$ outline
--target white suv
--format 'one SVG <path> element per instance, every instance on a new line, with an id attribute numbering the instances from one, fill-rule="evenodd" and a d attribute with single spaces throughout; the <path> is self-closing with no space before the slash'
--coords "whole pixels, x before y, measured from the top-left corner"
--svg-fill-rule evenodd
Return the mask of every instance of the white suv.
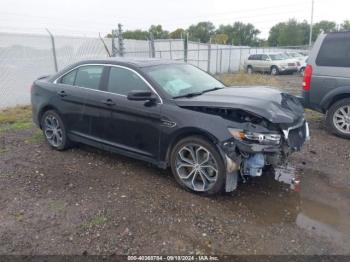
<path id="1" fill-rule="evenodd" d="M 273 53 L 269 54 L 255 54 L 251 55 L 245 60 L 244 67 L 249 74 L 256 72 L 268 72 L 273 75 L 277 75 L 280 73 L 289 73 L 291 74 L 298 71 L 298 67 L 301 64 L 297 60 L 288 58 L 289 57 L 282 53 Z"/>

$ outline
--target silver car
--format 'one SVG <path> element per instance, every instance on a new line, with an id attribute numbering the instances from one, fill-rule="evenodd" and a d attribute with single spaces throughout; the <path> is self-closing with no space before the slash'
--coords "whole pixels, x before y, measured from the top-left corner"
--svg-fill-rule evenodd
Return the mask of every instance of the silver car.
<path id="1" fill-rule="evenodd" d="M 245 61 L 244 66 L 245 70 L 250 74 L 254 72 L 267 72 L 273 75 L 277 75 L 281 73 L 289 73 L 291 74 L 298 71 L 298 66 L 300 66 L 300 62 L 296 61 L 295 59 L 291 59 L 283 53 L 273 53 L 269 54 L 253 54 L 248 57 Z"/>

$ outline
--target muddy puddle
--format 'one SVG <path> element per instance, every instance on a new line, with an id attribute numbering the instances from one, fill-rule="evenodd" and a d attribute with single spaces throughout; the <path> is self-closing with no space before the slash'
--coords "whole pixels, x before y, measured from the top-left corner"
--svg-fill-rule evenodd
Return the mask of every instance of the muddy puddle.
<path id="1" fill-rule="evenodd" d="M 299 192 L 291 191 L 288 186 L 273 180 L 273 175 L 267 174 L 263 177 L 254 179 L 250 185 L 240 187 L 243 193 L 242 195 L 244 202 L 262 225 L 272 225 L 275 223 L 291 223 L 296 225 L 301 229 L 314 236 L 325 238 L 342 247 L 346 250 L 350 251 L 350 189 L 345 185 L 335 185 L 331 183 L 331 175 L 309 169 L 305 169 L 302 171 L 296 171 L 301 180 Z M 251 194 L 254 194 L 255 201 L 248 201 L 249 194 L 251 199 Z"/>

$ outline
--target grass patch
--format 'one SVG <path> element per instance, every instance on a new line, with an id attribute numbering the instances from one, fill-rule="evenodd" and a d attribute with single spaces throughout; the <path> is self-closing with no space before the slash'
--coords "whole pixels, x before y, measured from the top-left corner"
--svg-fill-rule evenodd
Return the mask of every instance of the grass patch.
<path id="1" fill-rule="evenodd" d="M 88 230 L 95 227 L 102 226 L 105 224 L 106 224 L 107 220 L 108 220 L 106 216 L 102 215 L 98 215 L 87 222 L 81 225 L 81 228 L 84 230 Z"/>
<path id="2" fill-rule="evenodd" d="M 0 131 L 4 131 L 21 129 L 25 129 L 29 128 L 33 126 L 32 120 L 32 116 L 31 107 L 29 106 L 21 106 L 12 108 L 5 109 L 0 111 Z"/>
<path id="3" fill-rule="evenodd" d="M 305 115 L 307 120 L 312 121 L 322 121 L 325 117 L 326 116 L 320 113 L 309 109 L 305 109 Z"/>
<path id="4" fill-rule="evenodd" d="M 63 211 L 65 207 L 65 203 L 62 201 L 59 200 L 55 201 L 57 200 L 53 200 L 49 202 L 48 206 L 49 210 L 55 212 L 59 212 Z"/>
<path id="5" fill-rule="evenodd" d="M 4 148 L 0 148 L 0 155 L 3 154 L 4 154 L 9 150 L 5 148 Z"/>
<path id="6" fill-rule="evenodd" d="M 259 74 L 252 74 L 250 75 L 243 72 L 238 72 L 240 73 L 230 74 L 222 74 L 217 76 L 218 79 L 228 86 L 246 86 L 255 85 L 274 86 L 278 86 L 279 84 L 278 80 L 273 77 L 269 75 Z"/>

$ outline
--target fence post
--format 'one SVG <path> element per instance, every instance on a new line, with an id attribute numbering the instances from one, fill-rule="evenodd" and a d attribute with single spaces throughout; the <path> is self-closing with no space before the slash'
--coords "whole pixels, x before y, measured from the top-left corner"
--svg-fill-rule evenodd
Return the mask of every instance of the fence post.
<path id="1" fill-rule="evenodd" d="M 188 33 L 187 33 L 185 38 L 184 39 L 184 62 L 188 63 L 187 62 L 188 54 Z"/>
<path id="2" fill-rule="evenodd" d="M 238 71 L 240 71 L 242 67 L 241 64 L 242 66 L 242 60 L 241 62 L 242 58 L 242 48 L 240 48 L 240 56 L 239 60 Z"/>
<path id="3" fill-rule="evenodd" d="M 51 39 L 52 49 L 52 51 L 54 63 L 55 72 L 58 72 L 58 67 L 57 62 L 56 51 L 54 38 L 51 32 L 46 28 L 46 30 L 48 33 Z"/>
<path id="4" fill-rule="evenodd" d="M 155 58 L 155 52 L 154 37 L 152 33 L 150 35 L 150 42 L 151 56 L 153 58 Z"/>
<path id="5" fill-rule="evenodd" d="M 198 46 L 197 60 L 197 65 L 199 68 L 200 60 L 199 62 L 200 58 L 200 39 L 198 39 L 198 43 L 197 48 Z"/>
<path id="6" fill-rule="evenodd" d="M 172 39 L 169 39 L 169 46 L 170 56 L 171 61 L 172 59 Z"/>
<path id="7" fill-rule="evenodd" d="M 231 57 L 232 47 L 230 44 L 229 51 L 229 59 L 228 64 L 229 62 L 228 67 L 228 73 L 232 72 L 231 71 Z"/>
<path id="8" fill-rule="evenodd" d="M 122 26 L 121 24 L 118 24 L 118 46 L 119 54 L 122 58 L 124 55 L 124 49 L 125 51 L 123 37 Z"/>
<path id="9" fill-rule="evenodd" d="M 207 68 L 207 72 L 210 73 L 211 63 L 211 37 L 208 45 L 208 53 Z"/>
<path id="10" fill-rule="evenodd" d="M 216 67 L 215 71 L 217 75 L 218 71 L 218 58 L 219 54 L 218 51 L 219 49 L 217 43 L 216 45 Z"/>
<path id="11" fill-rule="evenodd" d="M 116 57 L 117 51 L 118 51 L 115 44 L 116 32 L 116 31 L 114 28 L 112 31 L 112 57 Z"/>
<path id="12" fill-rule="evenodd" d="M 220 67 L 220 72 L 218 73 L 222 73 L 222 47 L 220 50 L 220 64 L 219 69 Z"/>

